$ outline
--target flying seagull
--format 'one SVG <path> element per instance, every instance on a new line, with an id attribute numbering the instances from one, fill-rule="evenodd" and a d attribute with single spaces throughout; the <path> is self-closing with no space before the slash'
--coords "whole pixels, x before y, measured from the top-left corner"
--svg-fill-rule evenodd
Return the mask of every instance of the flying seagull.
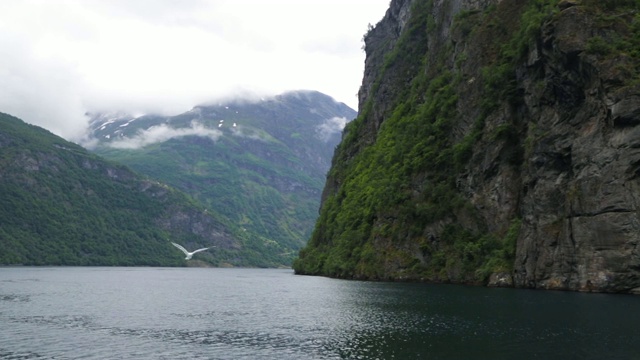
<path id="1" fill-rule="evenodd" d="M 179 249 L 186 255 L 185 260 L 190 260 L 194 254 L 203 251 L 207 250 L 211 247 L 204 248 L 201 248 L 196 250 L 192 252 L 187 251 L 184 247 L 176 243 L 172 242 L 171 242 L 173 245 Z"/>

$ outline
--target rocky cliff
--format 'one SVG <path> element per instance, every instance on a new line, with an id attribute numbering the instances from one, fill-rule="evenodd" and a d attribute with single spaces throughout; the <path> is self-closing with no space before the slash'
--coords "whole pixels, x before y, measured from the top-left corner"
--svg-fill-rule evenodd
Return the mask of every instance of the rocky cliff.
<path id="1" fill-rule="evenodd" d="M 360 94 L 360 116 L 346 128 L 325 185 L 320 217 L 312 237 L 294 265 L 297 273 L 353 278 L 450 282 L 551 289 L 608 292 L 640 292 L 640 220 L 638 216 L 640 163 L 640 76 L 640 6 L 637 1 L 551 1 L 393 0 L 385 17 L 365 36 L 366 66 Z"/>

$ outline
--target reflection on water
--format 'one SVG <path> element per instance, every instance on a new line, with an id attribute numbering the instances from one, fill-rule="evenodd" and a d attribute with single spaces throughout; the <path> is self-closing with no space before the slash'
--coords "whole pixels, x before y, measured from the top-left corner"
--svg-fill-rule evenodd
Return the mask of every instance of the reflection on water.
<path id="1" fill-rule="evenodd" d="M 635 329 L 640 322 L 640 297 L 471 287 L 443 285 L 356 282 L 314 277 L 294 276 L 290 270 L 241 269 L 145 268 L 0 268 L 0 359 L 93 359 L 116 358 L 155 359 L 507 359 L 640 359 L 640 332 Z"/>

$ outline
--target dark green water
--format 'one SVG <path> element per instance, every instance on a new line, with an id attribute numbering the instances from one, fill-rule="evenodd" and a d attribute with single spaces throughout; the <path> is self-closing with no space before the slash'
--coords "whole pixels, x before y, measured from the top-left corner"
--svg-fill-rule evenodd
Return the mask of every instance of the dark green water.
<path id="1" fill-rule="evenodd" d="M 640 297 L 633 296 L 486 288 L 442 285 L 359 282 L 293 275 L 290 270 L 254 269 L 131 268 L 0 268 L 0 359 L 640 359 Z"/>

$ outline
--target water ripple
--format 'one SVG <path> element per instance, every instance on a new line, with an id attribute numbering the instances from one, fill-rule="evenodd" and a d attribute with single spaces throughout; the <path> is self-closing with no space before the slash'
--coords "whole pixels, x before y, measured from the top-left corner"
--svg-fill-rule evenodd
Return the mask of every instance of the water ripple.
<path id="1" fill-rule="evenodd" d="M 25 360 L 46 359 L 50 359 L 52 358 L 33 352 L 27 351 L 15 352 L 0 348 L 0 359 L 7 360 Z"/>
<path id="2" fill-rule="evenodd" d="M 15 294 L 0 294 L 0 301 L 13 302 L 28 302 L 30 301 L 30 297 L 29 295 Z"/>
<path id="3" fill-rule="evenodd" d="M 322 345 L 312 340 L 304 342 L 300 342 L 289 334 L 281 334 L 260 332 L 242 331 L 216 330 L 140 329 L 122 328 L 113 328 L 108 330 L 111 335 L 129 338 L 135 337 L 140 338 L 157 340 L 163 342 L 171 342 L 185 346 L 196 345 L 201 345 L 205 346 L 210 350 L 226 348 L 256 350 L 283 351 L 298 351 L 307 353 L 322 348 Z"/>
<path id="4" fill-rule="evenodd" d="M 85 315 L 59 315 L 55 316 L 37 316 L 15 317 L 9 317 L 8 320 L 15 323 L 21 323 L 41 325 L 52 325 L 61 328 L 78 328 L 85 329 L 93 327 L 93 323 L 90 317 Z"/>

